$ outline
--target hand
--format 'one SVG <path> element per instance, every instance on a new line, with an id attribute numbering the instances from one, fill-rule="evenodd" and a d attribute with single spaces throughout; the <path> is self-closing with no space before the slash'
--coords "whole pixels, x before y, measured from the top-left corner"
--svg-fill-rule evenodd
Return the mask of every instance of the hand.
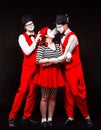
<path id="1" fill-rule="evenodd" d="M 45 63 L 47 64 L 43 64 L 43 66 L 49 66 L 53 64 L 51 63 Z"/>
<path id="2" fill-rule="evenodd" d="M 44 58 L 43 60 L 44 60 L 43 66 L 48 66 L 52 64 L 48 58 Z"/>
<path id="3" fill-rule="evenodd" d="M 41 31 L 39 31 L 35 39 L 35 42 L 38 43 L 38 41 L 42 39 L 40 32 Z"/>
<path id="4" fill-rule="evenodd" d="M 70 62 L 72 57 L 72 55 L 69 51 L 66 55 L 66 62 Z"/>
<path id="5" fill-rule="evenodd" d="M 49 63 L 49 58 L 44 58 L 43 61 L 44 59 L 44 63 Z"/>

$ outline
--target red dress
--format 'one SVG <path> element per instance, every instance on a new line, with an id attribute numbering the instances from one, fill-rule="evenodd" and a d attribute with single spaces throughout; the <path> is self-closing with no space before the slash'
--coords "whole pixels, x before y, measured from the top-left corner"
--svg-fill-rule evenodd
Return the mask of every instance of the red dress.
<path id="1" fill-rule="evenodd" d="M 60 71 L 60 67 L 57 63 L 56 65 L 46 66 L 48 67 L 42 66 L 41 65 L 40 70 L 38 80 L 38 84 L 43 87 L 49 88 L 53 88 L 62 87 L 64 86 L 64 81 L 61 70 Z"/>
<path id="2" fill-rule="evenodd" d="M 44 66 L 40 65 L 40 69 L 38 77 L 38 82 L 37 80 L 38 85 L 39 85 L 46 88 L 54 88 L 61 87 L 65 86 L 65 84 L 63 76 L 61 71 L 60 64 L 53 64 L 49 66 Z M 45 47 L 39 46 L 38 48 L 37 59 L 38 57 L 42 57 L 43 54 L 44 56 L 44 58 L 50 58 L 52 54 L 53 57 L 53 55 L 57 57 L 61 55 L 61 50 L 58 43 L 57 45 L 56 43 L 56 49 L 55 51 L 48 48 L 49 47 Z M 41 55 L 41 56 L 38 55 L 42 54 Z"/>

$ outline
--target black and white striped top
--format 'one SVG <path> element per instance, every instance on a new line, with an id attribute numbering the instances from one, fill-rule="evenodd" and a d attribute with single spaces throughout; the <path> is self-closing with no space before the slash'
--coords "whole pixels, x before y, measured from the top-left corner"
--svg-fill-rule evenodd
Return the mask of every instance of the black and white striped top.
<path id="1" fill-rule="evenodd" d="M 52 57 L 56 58 L 62 55 L 62 52 L 59 44 L 55 44 L 56 48 L 56 50 L 53 50 L 49 48 L 49 47 L 44 45 L 40 46 L 38 46 L 36 58 L 36 63 L 38 63 L 40 59 L 47 58 L 54 58 Z"/>

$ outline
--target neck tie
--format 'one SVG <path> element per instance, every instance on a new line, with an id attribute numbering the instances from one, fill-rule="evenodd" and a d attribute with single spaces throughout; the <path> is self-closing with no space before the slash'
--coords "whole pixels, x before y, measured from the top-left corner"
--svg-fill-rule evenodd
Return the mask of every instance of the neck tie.
<path id="1" fill-rule="evenodd" d="M 34 35 L 29 35 L 29 37 L 34 37 Z"/>
<path id="2" fill-rule="evenodd" d="M 63 33 L 61 34 L 61 38 L 66 35 Z"/>

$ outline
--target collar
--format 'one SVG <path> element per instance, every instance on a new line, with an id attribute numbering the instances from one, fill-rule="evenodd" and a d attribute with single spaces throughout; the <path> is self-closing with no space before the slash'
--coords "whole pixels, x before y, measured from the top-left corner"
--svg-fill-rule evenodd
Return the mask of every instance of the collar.
<path id="1" fill-rule="evenodd" d="M 64 33 L 64 35 L 66 35 L 70 32 L 71 32 L 70 28 L 68 28 Z"/>
<path id="2" fill-rule="evenodd" d="M 30 35 L 35 35 L 35 33 L 33 32 L 29 33 L 31 32 L 26 31 L 27 34 Z"/>

